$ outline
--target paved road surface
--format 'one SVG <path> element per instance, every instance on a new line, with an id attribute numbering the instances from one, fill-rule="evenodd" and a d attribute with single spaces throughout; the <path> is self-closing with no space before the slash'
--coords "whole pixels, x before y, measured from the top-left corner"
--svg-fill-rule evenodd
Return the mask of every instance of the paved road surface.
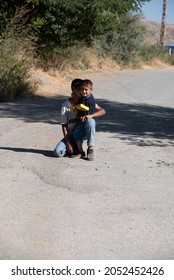
<path id="1" fill-rule="evenodd" d="M 174 120 L 174 69 L 120 71 L 105 73 L 91 73 L 84 77 L 94 80 L 94 93 L 98 104 L 106 109 L 107 115 L 97 119 L 97 135 L 95 151 L 95 162 L 90 162 L 79 159 L 64 158 L 60 159 L 52 157 L 52 150 L 62 135 L 61 128 L 59 124 L 60 108 L 62 101 L 68 96 L 59 91 L 56 96 L 21 100 L 0 104 L 0 187 L 1 191 L 0 202 L 0 259 L 7 259 L 131 259 L 174 259 L 174 253 Z"/>

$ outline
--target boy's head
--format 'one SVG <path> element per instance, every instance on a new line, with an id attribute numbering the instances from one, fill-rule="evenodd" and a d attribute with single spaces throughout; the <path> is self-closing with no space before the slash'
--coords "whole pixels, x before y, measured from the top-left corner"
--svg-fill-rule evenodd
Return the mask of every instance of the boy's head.
<path id="1" fill-rule="evenodd" d="M 80 97 L 80 91 L 81 83 L 84 81 L 82 79 L 76 78 L 78 79 L 74 79 L 71 83 L 71 86 L 72 94 L 71 94 L 73 98 L 76 97 Z"/>
<path id="2" fill-rule="evenodd" d="M 81 86 L 81 96 L 84 97 L 88 96 L 92 91 L 93 89 L 93 84 L 91 80 L 86 79 L 82 81 Z"/>
<path id="3" fill-rule="evenodd" d="M 73 91 L 75 89 L 79 88 L 81 84 L 83 81 L 82 79 L 77 78 L 75 79 L 71 82 L 71 90 Z"/>

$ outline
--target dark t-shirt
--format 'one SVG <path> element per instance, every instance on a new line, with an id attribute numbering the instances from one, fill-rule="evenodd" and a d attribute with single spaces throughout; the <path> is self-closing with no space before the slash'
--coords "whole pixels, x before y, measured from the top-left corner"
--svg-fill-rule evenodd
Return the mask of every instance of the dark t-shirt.
<path id="1" fill-rule="evenodd" d="M 96 103 L 94 98 L 92 94 L 89 94 L 89 95 L 85 97 L 81 97 L 79 100 L 80 105 L 81 104 L 83 104 L 88 107 L 89 107 L 89 111 L 83 111 L 79 110 L 78 115 L 79 116 L 81 117 L 82 116 L 95 113 L 96 112 L 96 108 L 95 107 Z"/>

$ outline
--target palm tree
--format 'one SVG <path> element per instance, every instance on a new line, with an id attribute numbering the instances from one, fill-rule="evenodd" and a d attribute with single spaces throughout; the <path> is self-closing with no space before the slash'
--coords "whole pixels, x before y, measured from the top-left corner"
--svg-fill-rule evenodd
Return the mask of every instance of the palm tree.
<path id="1" fill-rule="evenodd" d="M 163 0 L 163 4 L 162 17 L 161 25 L 160 38 L 160 44 L 163 46 L 165 42 L 166 36 L 166 25 L 167 9 L 167 0 Z"/>

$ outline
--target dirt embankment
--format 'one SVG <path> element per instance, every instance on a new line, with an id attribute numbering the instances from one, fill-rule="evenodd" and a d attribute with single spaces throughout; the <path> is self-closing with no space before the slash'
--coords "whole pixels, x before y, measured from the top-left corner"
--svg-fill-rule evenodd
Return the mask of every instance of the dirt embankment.
<path id="1" fill-rule="evenodd" d="M 160 34 L 160 32 L 161 24 L 156 22 L 144 20 L 142 22 L 143 25 L 146 29 L 147 30 L 146 39 L 147 44 L 152 45 L 154 45 L 159 44 Z M 166 43 L 174 43 L 174 25 L 168 24 L 167 23 L 166 30 Z"/>

